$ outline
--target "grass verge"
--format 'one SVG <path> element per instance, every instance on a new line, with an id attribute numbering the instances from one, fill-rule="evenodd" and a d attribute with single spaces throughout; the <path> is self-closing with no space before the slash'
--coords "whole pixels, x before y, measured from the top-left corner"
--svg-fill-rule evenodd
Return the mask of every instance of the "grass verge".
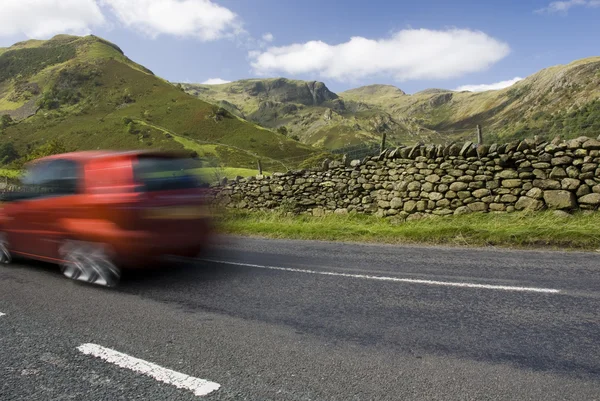
<path id="1" fill-rule="evenodd" d="M 304 216 L 291 216 L 276 212 L 227 212 L 222 217 L 221 229 L 228 234 L 253 235 L 275 238 L 323 240 L 388 243 L 392 244 L 405 243 L 416 243 L 459 246 L 494 246 L 528 248 L 546 248 L 578 250 L 595 250 L 600 248 L 600 213 L 577 213 L 569 217 L 559 216 L 551 212 L 492 214 L 476 214 L 426 219 L 415 221 L 402 222 L 362 215 L 330 215 L 322 217 Z"/>

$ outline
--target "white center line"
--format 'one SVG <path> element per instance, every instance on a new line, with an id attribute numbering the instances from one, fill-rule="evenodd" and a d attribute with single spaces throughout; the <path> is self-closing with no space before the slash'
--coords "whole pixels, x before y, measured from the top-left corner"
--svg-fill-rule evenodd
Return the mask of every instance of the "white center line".
<path id="1" fill-rule="evenodd" d="M 7 314 L 0 312 L 0 317 L 4 316 Z"/>
<path id="2" fill-rule="evenodd" d="M 457 287 L 473 288 L 497 290 L 526 292 L 547 293 L 555 294 L 562 292 L 559 289 L 515 286 L 493 285 L 461 282 L 452 282 L 438 281 L 419 279 L 413 279 L 392 277 L 342 273 L 318 271 L 305 269 L 279 267 L 245 263 L 206 259 L 202 259 L 203 261 L 215 263 L 249 267 L 281 271 L 330 276 L 334 276 L 363 279 L 381 281 L 431 285 Z"/>
<path id="3" fill-rule="evenodd" d="M 219 389 L 220 384 L 186 375 L 128 355 L 96 344 L 87 343 L 76 348 L 86 355 L 91 355 L 116 365 L 151 377 L 157 380 L 174 386 L 178 388 L 185 389 L 191 391 L 197 396 L 203 396 Z"/>

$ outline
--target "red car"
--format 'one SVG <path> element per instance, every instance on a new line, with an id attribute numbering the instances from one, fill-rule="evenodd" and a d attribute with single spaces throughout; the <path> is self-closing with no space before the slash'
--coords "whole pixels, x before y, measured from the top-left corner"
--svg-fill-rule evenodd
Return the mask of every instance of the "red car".
<path id="1" fill-rule="evenodd" d="M 199 166 L 196 160 L 186 156 L 164 152 L 143 152 L 90 151 L 56 155 L 36 160 L 27 166 L 18 191 L 4 193 L 0 216 L 0 262 L 9 263 L 12 255 L 58 263 L 66 277 L 111 287 L 118 283 L 123 268 L 144 268 L 155 264 L 166 257 L 195 257 L 204 249 L 211 235 L 212 221 L 205 187 L 191 170 Z"/>

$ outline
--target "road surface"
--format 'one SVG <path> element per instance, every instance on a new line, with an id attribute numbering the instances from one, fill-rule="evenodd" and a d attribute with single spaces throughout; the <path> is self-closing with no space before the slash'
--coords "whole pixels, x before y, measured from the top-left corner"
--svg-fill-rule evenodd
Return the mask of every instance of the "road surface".
<path id="1" fill-rule="evenodd" d="M 20 262 L 0 268 L 0 400 L 510 400 L 600 400 L 600 254 L 347 244 L 324 242 L 270 240 L 227 237 L 197 265 L 126 275 L 118 289 L 105 289 L 67 280 L 53 265 Z"/>

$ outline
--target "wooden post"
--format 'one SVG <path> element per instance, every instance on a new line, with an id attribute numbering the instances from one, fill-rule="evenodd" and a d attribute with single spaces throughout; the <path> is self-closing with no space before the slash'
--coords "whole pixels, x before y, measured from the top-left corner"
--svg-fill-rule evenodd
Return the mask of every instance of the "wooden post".
<path id="1" fill-rule="evenodd" d="M 257 162 L 258 168 L 258 175 L 261 175 L 262 177 L 263 173 L 261 161 L 259 158 Z"/>
<path id="2" fill-rule="evenodd" d="M 348 154 L 344 153 L 346 154 L 343 154 L 342 159 L 342 163 L 344 167 L 347 167 L 348 165 Z"/>
<path id="3" fill-rule="evenodd" d="M 477 139 L 478 145 L 482 145 L 483 143 L 483 136 L 482 132 L 481 125 L 478 124 L 477 127 Z"/>
<path id="4" fill-rule="evenodd" d="M 380 153 L 381 153 L 385 150 L 386 142 L 386 134 L 385 131 L 382 135 L 382 137 L 380 147 Z"/>

